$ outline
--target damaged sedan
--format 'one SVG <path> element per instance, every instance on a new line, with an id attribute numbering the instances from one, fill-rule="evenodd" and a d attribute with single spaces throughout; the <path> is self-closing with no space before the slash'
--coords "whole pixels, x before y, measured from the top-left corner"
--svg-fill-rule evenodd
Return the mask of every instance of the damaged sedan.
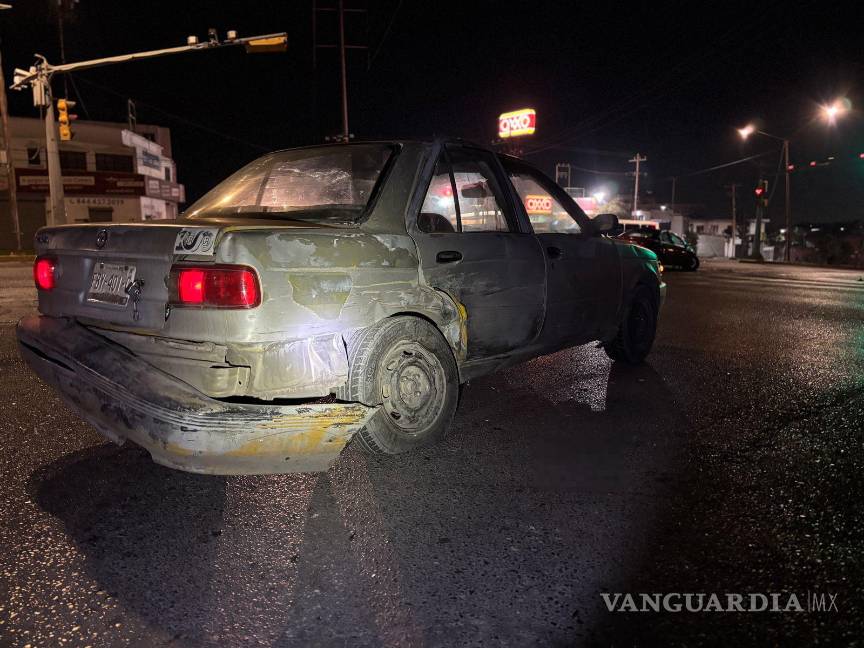
<path id="1" fill-rule="evenodd" d="M 638 363 L 650 352 L 665 290 L 656 256 L 651 251 L 608 237 L 618 223 L 612 214 L 588 219 L 566 192 L 529 164 L 458 140 L 337 144 L 276 152 L 253 161 L 202 197 L 177 222 L 72 225 L 44 228 L 37 233 L 34 269 L 40 315 L 23 319 L 16 330 L 22 355 L 43 380 L 55 387 L 65 402 L 106 437 L 120 444 L 129 440 L 146 448 L 158 463 L 188 471 L 220 474 L 324 471 L 353 436 L 368 453 L 396 454 L 434 443 L 444 436 L 456 412 L 461 386 L 472 378 L 562 348 L 598 341 L 613 360 Z"/>

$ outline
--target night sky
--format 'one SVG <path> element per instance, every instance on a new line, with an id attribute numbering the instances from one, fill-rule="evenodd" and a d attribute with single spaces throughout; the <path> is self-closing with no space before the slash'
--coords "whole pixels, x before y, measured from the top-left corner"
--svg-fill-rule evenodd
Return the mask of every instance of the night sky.
<path id="1" fill-rule="evenodd" d="M 725 216 L 729 209 L 724 183 L 743 182 L 741 214 L 752 217 L 751 191 L 761 173 L 776 185 L 780 143 L 760 137 L 742 144 L 733 128 L 756 118 L 764 130 L 792 139 L 794 217 L 799 221 L 864 219 L 864 159 L 864 124 L 857 109 L 831 129 L 814 118 L 818 104 L 844 94 L 856 108 L 863 105 L 864 56 L 859 19 L 853 3 L 796 2 L 696 3 L 525 2 L 521 3 L 368 0 L 368 14 L 351 14 L 347 25 L 349 41 L 369 48 L 349 53 L 351 131 L 359 137 L 450 135 L 488 144 L 495 136 L 497 113 L 525 106 L 537 108 L 539 130 L 525 145 L 526 157 L 551 174 L 557 161 L 614 174 L 581 173 L 574 185 L 630 189 L 627 158 L 637 151 L 648 156 L 643 187 L 663 202 L 670 200 L 670 176 L 679 175 L 677 203 L 703 203 L 703 215 Z M 206 39 L 207 27 L 238 30 L 241 36 L 287 30 L 290 48 L 286 54 L 247 55 L 237 47 L 81 72 L 73 76 L 81 118 L 125 121 L 126 96 L 137 100 L 139 121 L 171 127 L 179 177 L 191 200 L 250 159 L 267 150 L 319 142 L 340 129 L 336 51 L 323 48 L 313 69 L 312 3 L 256 0 L 244 2 L 80 0 L 66 22 L 67 61 L 182 44 L 189 33 Z M 14 10 L 0 13 L 4 70 L 9 80 L 13 67 L 29 67 L 36 51 L 59 63 L 56 0 L 16 0 Z M 691 173 L 763 151 L 773 155 L 717 172 L 686 177 Z M 36 115 L 27 93 L 10 93 L 10 111 L 17 115 Z M 319 14 L 319 42 L 335 43 L 332 14 Z M 782 188 L 775 196 L 769 214 L 778 223 L 782 213 Z M 834 156 L 832 164 L 810 168 L 808 162 Z"/>

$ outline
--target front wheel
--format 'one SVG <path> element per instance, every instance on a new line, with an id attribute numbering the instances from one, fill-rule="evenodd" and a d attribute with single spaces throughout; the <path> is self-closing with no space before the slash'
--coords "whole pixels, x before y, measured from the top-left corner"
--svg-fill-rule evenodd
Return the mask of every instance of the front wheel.
<path id="1" fill-rule="evenodd" d="M 699 259 L 696 255 L 692 255 L 685 264 L 686 270 L 691 271 L 696 271 L 699 267 L 700 263 Z"/>
<path id="2" fill-rule="evenodd" d="M 617 335 L 612 341 L 604 343 L 603 347 L 608 357 L 615 361 L 622 361 L 632 364 L 639 364 L 644 361 L 651 349 L 655 338 L 658 310 L 658 304 L 654 292 L 647 286 L 638 286 L 630 303 L 626 314 L 620 325 Z"/>
<path id="3" fill-rule="evenodd" d="M 450 425 L 458 403 L 459 391 L 458 371 L 451 349 L 439 331 L 430 323 L 420 318 L 401 316 L 384 320 L 362 332 L 356 341 L 350 345 L 351 365 L 349 383 L 353 398 L 380 407 L 368 423 L 355 436 L 362 448 L 372 454 L 396 454 L 433 444 L 443 438 Z"/>

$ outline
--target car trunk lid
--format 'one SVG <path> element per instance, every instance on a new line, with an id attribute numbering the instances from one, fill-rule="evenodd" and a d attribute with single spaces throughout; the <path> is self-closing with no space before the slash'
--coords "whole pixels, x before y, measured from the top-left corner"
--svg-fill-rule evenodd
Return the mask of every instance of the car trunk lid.
<path id="1" fill-rule="evenodd" d="M 39 310 L 47 316 L 70 317 L 128 328 L 158 330 L 164 326 L 168 301 L 166 278 L 174 262 L 189 259 L 212 260 L 221 229 L 214 226 L 198 227 L 172 223 L 156 224 L 73 225 L 42 229 L 37 235 L 37 254 L 56 258 L 55 287 L 51 291 L 39 291 Z"/>

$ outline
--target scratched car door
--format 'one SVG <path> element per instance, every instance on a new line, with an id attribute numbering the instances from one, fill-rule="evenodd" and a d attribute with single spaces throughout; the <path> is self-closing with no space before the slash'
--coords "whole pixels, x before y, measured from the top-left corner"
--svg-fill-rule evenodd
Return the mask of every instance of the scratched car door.
<path id="1" fill-rule="evenodd" d="M 536 339 L 543 322 L 545 290 L 545 264 L 542 251 L 533 235 L 519 231 L 510 194 L 504 190 L 504 180 L 494 154 L 468 146 L 447 145 L 439 157 L 414 226 L 409 228 L 420 252 L 422 277 L 427 284 L 446 293 L 463 306 L 467 314 L 467 359 L 478 359 L 507 353 L 527 345 Z"/>

